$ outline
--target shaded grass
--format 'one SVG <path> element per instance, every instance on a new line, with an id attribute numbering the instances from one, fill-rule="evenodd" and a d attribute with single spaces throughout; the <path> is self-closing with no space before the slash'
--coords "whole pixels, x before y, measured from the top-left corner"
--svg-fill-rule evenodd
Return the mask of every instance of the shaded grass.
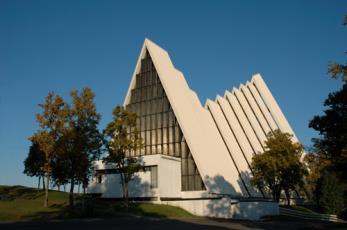
<path id="1" fill-rule="evenodd" d="M 12 221 L 26 219 L 31 219 L 31 216 L 35 216 L 38 213 L 42 213 L 42 215 L 53 216 L 58 215 L 63 206 L 64 207 L 67 206 L 68 194 L 63 192 L 51 191 L 49 193 L 49 207 L 43 207 L 43 202 L 44 192 L 31 188 L 20 186 L 0 186 L 0 221 Z"/>
<path id="2" fill-rule="evenodd" d="M 36 220 L 43 220 L 61 218 L 73 218 L 96 217 L 103 217 L 101 218 L 124 216 L 134 215 L 162 217 L 178 217 L 182 218 L 187 217 L 193 217 L 193 215 L 180 208 L 167 205 L 163 205 L 147 203 L 131 203 L 129 209 L 125 208 L 122 202 L 106 200 L 80 196 L 75 196 L 75 207 L 72 211 L 68 206 L 68 193 L 55 191 L 49 191 L 49 207 L 43 207 L 44 191 L 21 186 L 0 186 L 0 221 Z"/>
<path id="3" fill-rule="evenodd" d="M 195 216 L 181 208 L 180 208 L 167 205 L 158 204 L 144 203 L 134 203 L 130 205 L 129 210 L 127 210 L 119 204 L 115 206 L 115 210 L 123 210 L 123 211 L 138 215 L 146 216 L 167 217 L 178 217 L 182 218 L 189 217 L 193 217 Z"/>
<path id="4" fill-rule="evenodd" d="M 292 205 L 292 206 L 285 205 L 281 205 L 281 207 L 295 210 L 304 212 L 317 214 L 318 212 L 315 211 L 307 207 L 301 206 Z"/>

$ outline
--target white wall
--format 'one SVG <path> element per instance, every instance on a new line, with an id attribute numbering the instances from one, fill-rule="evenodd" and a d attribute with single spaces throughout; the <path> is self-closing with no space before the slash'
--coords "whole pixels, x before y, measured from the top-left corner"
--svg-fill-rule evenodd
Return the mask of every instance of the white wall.
<path id="1" fill-rule="evenodd" d="M 122 197 L 122 189 L 121 182 L 119 174 L 108 174 L 103 176 L 102 183 L 92 183 L 88 188 L 88 193 L 101 193 L 103 198 L 118 198 Z M 145 172 L 140 172 L 135 175 L 133 180 L 129 182 L 129 197 L 152 197 L 157 196 L 157 190 L 150 187 L 151 178 L 151 174 L 150 170 Z"/>
<path id="2" fill-rule="evenodd" d="M 238 219 L 259 220 L 261 217 L 271 215 L 279 215 L 279 208 L 278 203 L 272 202 L 261 201 L 257 201 L 241 202 L 227 198 L 223 198 L 219 199 L 190 200 L 164 201 L 160 203 L 174 206 L 182 208 L 191 213 L 198 216 L 205 216 L 212 217 L 223 218 L 230 219 L 228 218 Z"/>
<path id="3" fill-rule="evenodd" d="M 135 177 L 129 184 L 129 197 L 180 197 L 181 193 L 181 160 L 178 158 L 157 154 L 157 155 L 142 156 L 141 159 L 144 163 L 145 166 L 158 166 L 158 188 L 151 188 L 151 172 L 148 171 L 136 173 Z M 103 198 L 118 198 L 122 197 L 122 189 L 120 181 L 120 174 L 105 174 L 102 179 L 102 183 L 98 183 L 94 179 L 88 188 L 88 193 L 101 193 Z M 109 169 L 113 167 L 110 165 L 105 165 L 99 160 L 96 164 L 96 169 Z"/>
<path id="4" fill-rule="evenodd" d="M 158 166 L 158 180 L 159 196 L 162 197 L 180 197 L 181 193 L 181 160 L 178 158 L 170 157 L 162 155 L 161 156 Z"/>

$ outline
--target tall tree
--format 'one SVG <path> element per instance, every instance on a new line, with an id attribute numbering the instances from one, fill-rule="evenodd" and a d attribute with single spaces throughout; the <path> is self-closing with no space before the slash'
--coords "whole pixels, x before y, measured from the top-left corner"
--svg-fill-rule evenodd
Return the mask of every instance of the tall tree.
<path id="1" fill-rule="evenodd" d="M 326 158 L 331 162 L 331 166 L 333 170 L 337 172 L 341 179 L 345 182 L 347 182 L 347 174 L 345 169 L 347 166 L 347 82 L 345 82 L 342 87 L 342 89 L 334 93 L 330 93 L 324 104 L 327 108 L 322 116 L 316 116 L 309 122 L 309 127 L 314 129 L 319 132 L 321 138 L 313 138 L 314 146 L 319 152 L 320 156 Z"/>
<path id="2" fill-rule="evenodd" d="M 75 185 L 79 183 L 86 183 L 91 172 L 92 162 L 100 157 L 102 149 L 101 148 L 103 144 L 103 135 L 99 132 L 98 127 L 101 115 L 96 110 L 96 104 L 93 102 L 95 95 L 90 88 L 84 88 L 81 92 L 73 91 L 70 94 L 72 98 L 72 103 L 69 109 L 68 124 L 62 135 L 57 142 L 59 147 L 57 156 L 56 157 L 57 166 L 60 166 L 61 170 L 59 175 L 61 180 L 66 180 L 70 182 L 70 186 L 69 203 L 70 207 L 74 207 L 74 195 L 73 193 Z"/>
<path id="3" fill-rule="evenodd" d="M 129 205 L 129 200 L 128 187 L 129 183 L 137 172 L 144 168 L 140 158 L 132 157 L 128 154 L 142 148 L 142 140 L 136 127 L 136 120 L 137 116 L 136 113 L 129 112 L 124 108 L 118 105 L 113 111 L 113 120 L 109 123 L 104 131 L 106 136 L 106 147 L 109 154 L 104 158 L 104 162 L 114 165 L 118 171 L 121 179 L 121 183 L 125 205 L 127 208 Z"/>
<path id="4" fill-rule="evenodd" d="M 68 108 L 66 104 L 60 96 L 50 92 L 46 98 L 44 104 L 39 104 L 43 111 L 39 114 L 37 114 L 37 120 L 39 124 L 40 128 L 33 136 L 29 138 L 32 142 L 37 142 L 41 150 L 45 153 L 45 163 L 43 169 L 45 173 L 46 179 L 46 185 L 44 202 L 44 206 L 47 207 L 48 205 L 48 196 L 49 184 L 52 168 L 52 161 L 55 157 L 57 148 L 56 144 L 58 140 L 61 136 L 63 132 L 67 120 L 68 112 Z"/>
<path id="5" fill-rule="evenodd" d="M 319 116 L 314 116 L 308 126 L 319 132 L 320 138 L 314 138 L 313 140 L 314 146 L 317 151 L 319 157 L 325 158 L 331 162 L 327 169 L 336 172 L 338 177 L 344 182 L 347 183 L 347 174 L 346 170 L 347 164 L 347 64 L 342 64 L 334 63 L 329 65 L 328 72 L 333 79 L 342 79 L 342 88 L 336 92 L 330 93 L 324 103 L 326 109 L 323 115 Z M 347 14 L 344 21 L 344 25 L 347 25 Z"/>
<path id="6" fill-rule="evenodd" d="M 334 207 L 332 209 L 328 206 L 331 199 L 338 199 L 339 195 L 337 187 L 333 184 L 342 184 L 340 187 L 344 189 L 345 197 L 345 208 L 347 201 L 347 193 L 346 189 L 347 179 L 347 174 L 346 170 L 347 166 L 347 64 L 342 64 L 334 63 L 329 65 L 328 72 L 333 79 L 341 79 L 342 83 L 342 88 L 336 92 L 330 93 L 324 103 L 326 109 L 323 115 L 313 117 L 308 126 L 319 132 L 320 137 L 312 139 L 314 146 L 314 151 L 313 156 L 310 157 L 311 169 L 309 178 L 312 178 L 312 174 L 314 175 L 313 186 L 313 193 L 319 206 L 329 212 L 336 211 L 338 206 L 331 203 Z M 347 25 L 347 15 L 345 15 L 344 25 Z M 329 189 L 331 193 L 335 197 L 331 197 Z"/>
<path id="7" fill-rule="evenodd" d="M 265 152 L 254 156 L 252 163 L 253 175 L 252 182 L 270 190 L 275 201 L 279 201 L 281 193 L 283 190 L 287 198 L 288 206 L 290 203 L 290 191 L 294 191 L 298 187 L 303 185 L 303 178 L 307 173 L 306 167 L 299 161 L 303 152 L 303 146 L 299 143 L 292 143 L 292 135 L 287 133 L 283 133 L 279 130 L 274 130 L 276 131 L 268 133 L 266 142 L 265 143 Z"/>
<path id="8" fill-rule="evenodd" d="M 45 163 L 45 154 L 39 147 L 38 143 L 32 142 L 31 146 L 30 147 L 28 155 L 24 162 L 24 169 L 23 173 L 31 177 L 38 177 L 38 190 L 40 187 L 40 181 L 42 178 L 43 182 L 43 190 L 44 188 L 44 172 L 43 167 Z"/>

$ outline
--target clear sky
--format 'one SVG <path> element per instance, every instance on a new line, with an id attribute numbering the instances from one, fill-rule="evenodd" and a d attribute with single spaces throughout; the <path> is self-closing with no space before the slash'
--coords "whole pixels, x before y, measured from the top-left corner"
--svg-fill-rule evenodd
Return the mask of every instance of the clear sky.
<path id="1" fill-rule="evenodd" d="M 208 97 L 214 99 L 219 94 L 250 79 L 253 73 L 261 73 L 300 140 L 307 146 L 311 145 L 310 139 L 318 134 L 308 128 L 308 122 L 314 115 L 322 113 L 324 100 L 330 92 L 340 88 L 341 82 L 330 79 L 326 73 L 328 63 L 335 61 L 343 63 L 346 59 L 347 30 L 342 25 L 344 15 L 347 11 L 347 1 L 338 0 L 314 1 L 167 1 L 66 1 L 30 1 L 0 0 L 0 184 L 19 184 L 35 186 L 37 181 L 22 174 L 24 161 L 31 143 L 26 139 L 36 131 L 35 114 L 40 111 L 37 104 L 42 102 L 49 91 L 54 91 L 64 97 L 68 96 L 69 91 L 87 86 L 91 87 L 96 94 L 97 109 L 102 115 L 100 130 L 110 121 L 112 108 L 123 101 L 139 52 L 146 36 L 168 51 L 175 66 L 183 72 L 191 88 L 197 92 L 203 105 Z"/>

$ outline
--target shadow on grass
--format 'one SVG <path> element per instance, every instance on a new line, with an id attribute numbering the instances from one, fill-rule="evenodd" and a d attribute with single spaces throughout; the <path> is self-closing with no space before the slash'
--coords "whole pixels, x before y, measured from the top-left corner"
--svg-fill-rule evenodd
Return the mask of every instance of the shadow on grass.
<path id="1" fill-rule="evenodd" d="M 40 211 L 23 216 L 23 219 L 32 220 L 66 219 L 77 218 L 105 218 L 145 216 L 145 217 L 166 218 L 191 218 L 195 216 L 180 208 L 166 205 L 143 203 L 130 203 L 127 209 L 122 201 L 114 201 L 84 196 L 78 196 L 75 200 L 75 205 L 73 209 L 70 208 L 67 203 L 52 204 L 47 211 Z"/>

